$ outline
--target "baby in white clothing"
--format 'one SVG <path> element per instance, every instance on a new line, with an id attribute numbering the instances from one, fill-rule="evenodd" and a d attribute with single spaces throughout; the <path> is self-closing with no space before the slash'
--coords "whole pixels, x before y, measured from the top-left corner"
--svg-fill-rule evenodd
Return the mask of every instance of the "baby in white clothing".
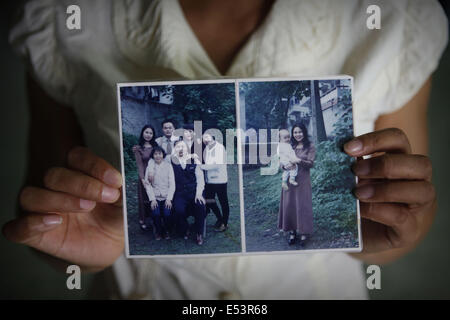
<path id="1" fill-rule="evenodd" d="M 288 184 L 288 180 L 291 185 L 297 186 L 298 184 L 295 180 L 298 172 L 298 168 L 297 163 L 301 163 L 301 159 L 297 158 L 297 157 L 290 143 L 290 135 L 289 131 L 285 129 L 281 129 L 279 132 L 279 137 L 278 154 L 280 159 L 280 163 L 283 170 L 282 179 L 282 187 L 285 191 L 289 189 Z M 289 170 L 285 169 L 284 166 L 294 165 L 295 167 Z"/>

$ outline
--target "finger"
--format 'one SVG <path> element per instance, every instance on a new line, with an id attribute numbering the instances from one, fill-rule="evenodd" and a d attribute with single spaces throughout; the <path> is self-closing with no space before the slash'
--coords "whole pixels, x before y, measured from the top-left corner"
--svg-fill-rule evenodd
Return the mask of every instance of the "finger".
<path id="1" fill-rule="evenodd" d="M 390 181 L 387 179 L 370 179 L 360 178 L 357 183 L 357 187 L 360 187 L 365 185 L 374 184 L 382 184 Z"/>
<path id="2" fill-rule="evenodd" d="M 120 195 L 118 199 L 111 205 L 113 205 L 117 207 L 123 207 L 123 197 L 122 186 L 119 190 Z"/>
<path id="3" fill-rule="evenodd" d="M 389 128 L 359 136 L 346 143 L 344 147 L 345 152 L 351 156 L 360 156 L 369 155 L 378 152 L 407 153 L 408 154 L 412 152 L 408 138 L 402 130 L 395 128 Z"/>
<path id="4" fill-rule="evenodd" d="M 435 190 L 432 184 L 427 181 L 387 181 L 387 182 L 376 184 L 369 184 L 357 187 L 354 192 L 358 199 L 363 202 L 372 202 L 379 203 L 383 202 L 392 203 L 403 203 L 411 205 L 422 205 L 431 202 L 435 199 Z"/>
<path id="5" fill-rule="evenodd" d="M 63 219 L 61 215 L 53 214 L 49 214 L 45 215 L 36 213 L 32 213 L 16 219 L 4 224 L 2 232 L 6 238 L 10 241 L 29 245 L 34 247 L 38 246 L 43 235 L 43 233 L 56 228 L 61 225 Z"/>
<path id="6" fill-rule="evenodd" d="M 70 195 L 84 199 L 100 202 L 112 203 L 118 200 L 120 196 L 120 190 L 107 186 L 98 180 L 79 172 L 63 168 L 50 168 L 47 172 L 44 178 L 44 183 L 45 187 L 54 191 L 58 191 L 70 194 Z"/>
<path id="7" fill-rule="evenodd" d="M 384 155 L 364 160 L 357 161 L 352 167 L 353 172 L 359 177 L 365 179 L 370 178 L 377 179 L 381 178 L 390 179 L 422 180 L 431 181 L 432 173 L 432 167 L 431 162 L 428 157 L 421 155 L 388 154 L 387 154 Z"/>
<path id="8" fill-rule="evenodd" d="M 71 212 L 86 212 L 91 210 L 95 207 L 96 203 L 95 201 L 81 199 L 68 194 L 34 187 L 26 187 L 21 192 L 19 201 L 22 208 L 27 211 L 44 213 L 51 212 L 62 212 L 66 213 Z"/>
<path id="9" fill-rule="evenodd" d="M 75 147 L 69 152 L 68 157 L 68 165 L 69 167 L 80 171 L 90 176 L 95 178 L 112 187 L 119 188 L 122 184 L 122 178 L 120 174 L 116 169 L 103 159 L 99 157 L 92 153 L 89 149 L 81 147 Z"/>
<path id="10" fill-rule="evenodd" d="M 420 232 L 418 220 L 406 205 L 396 204 L 386 204 L 364 203 L 360 203 L 361 215 L 363 218 L 363 235 L 366 243 L 371 243 L 372 246 L 383 246 L 383 250 L 390 249 L 399 248 L 407 246 L 417 242 L 420 236 Z M 370 220 L 370 224 L 366 223 Z M 370 235 L 371 239 L 368 238 Z M 370 228 L 373 230 L 368 230 Z"/>
<path id="11" fill-rule="evenodd" d="M 394 227 L 398 227 L 404 224 L 409 217 L 410 213 L 408 206 L 404 204 L 386 203 L 368 203 L 360 202 L 360 213 L 362 218 L 368 219 L 372 221 L 380 223 L 387 226 Z"/>

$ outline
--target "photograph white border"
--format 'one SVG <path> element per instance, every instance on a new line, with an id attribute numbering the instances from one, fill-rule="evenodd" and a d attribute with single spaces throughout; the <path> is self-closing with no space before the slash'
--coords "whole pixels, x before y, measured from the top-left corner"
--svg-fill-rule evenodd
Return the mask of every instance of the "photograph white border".
<path id="1" fill-rule="evenodd" d="M 323 80 L 350 79 L 351 84 L 353 135 L 355 122 L 354 115 L 354 80 L 352 76 L 348 75 L 328 75 L 330 76 L 302 77 L 291 76 L 283 77 L 266 77 L 244 78 L 209 79 L 197 80 L 172 80 L 116 83 L 117 93 L 118 115 L 119 130 L 122 183 L 122 192 L 125 247 L 125 258 L 132 259 L 163 258 L 168 259 L 202 257 L 220 257 L 241 256 L 264 255 L 306 254 L 311 253 L 338 252 L 361 252 L 363 248 L 361 225 L 360 206 L 359 200 L 355 197 L 357 213 L 358 241 L 358 247 L 350 248 L 335 248 L 315 249 L 295 250 L 248 252 L 246 249 L 245 217 L 242 162 L 242 156 L 240 130 L 237 130 L 237 157 L 238 175 L 241 231 L 241 252 L 219 253 L 192 254 L 142 255 L 131 255 L 129 251 L 128 222 L 126 191 L 126 180 L 124 166 L 123 135 L 122 130 L 122 117 L 120 87 L 178 85 L 209 84 L 218 83 L 234 83 L 235 87 L 236 123 L 236 129 L 241 128 L 240 117 L 239 88 L 239 83 L 244 82 L 271 82 L 294 81 Z M 356 175 L 355 182 L 358 182 Z"/>

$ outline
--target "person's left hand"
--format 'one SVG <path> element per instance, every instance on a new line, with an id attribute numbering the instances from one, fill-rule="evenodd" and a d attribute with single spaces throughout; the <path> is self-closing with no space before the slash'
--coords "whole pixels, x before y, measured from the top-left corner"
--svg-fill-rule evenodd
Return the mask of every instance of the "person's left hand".
<path id="1" fill-rule="evenodd" d="M 426 233 L 431 225 L 436 207 L 436 192 L 431 182 L 432 172 L 431 162 L 427 156 L 411 154 L 411 148 L 407 136 L 399 129 L 391 128 L 370 133 L 357 137 L 344 145 L 345 152 L 351 156 L 358 157 L 358 161 L 353 166 L 353 171 L 360 178 L 354 194 L 360 201 L 360 207 L 362 230 L 364 245 L 363 253 L 375 253 L 391 249 L 408 248 L 416 246 Z M 374 155 L 369 159 L 361 159 L 366 155 Z"/>

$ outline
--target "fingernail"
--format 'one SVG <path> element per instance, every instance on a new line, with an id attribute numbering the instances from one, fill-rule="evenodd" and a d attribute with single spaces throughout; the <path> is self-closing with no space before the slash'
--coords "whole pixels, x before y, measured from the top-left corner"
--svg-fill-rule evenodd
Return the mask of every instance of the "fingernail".
<path id="1" fill-rule="evenodd" d="M 356 175 L 365 175 L 369 174 L 370 170 L 370 165 L 369 161 L 360 161 L 355 163 L 353 170 Z"/>
<path id="2" fill-rule="evenodd" d="M 85 210 L 91 209 L 95 206 L 95 202 L 90 200 L 80 199 L 80 208 L 83 209 L 87 209 Z M 103 194 L 102 195 L 103 197 Z"/>
<path id="3" fill-rule="evenodd" d="M 367 199 L 371 198 L 374 194 L 374 187 L 370 185 L 365 185 L 367 186 L 364 186 L 356 188 L 355 192 L 356 196 L 360 199 Z"/>
<path id="4" fill-rule="evenodd" d="M 45 216 L 44 216 L 42 220 L 43 220 L 44 225 L 48 226 L 57 225 L 61 224 L 62 222 L 62 217 L 58 215 L 47 215 Z"/>
<path id="5" fill-rule="evenodd" d="M 363 146 L 362 142 L 360 140 L 356 139 L 355 139 L 345 144 L 345 146 L 344 147 L 346 151 L 351 152 L 357 152 L 362 150 Z"/>
<path id="6" fill-rule="evenodd" d="M 118 197 L 119 196 L 119 192 L 117 189 L 111 188 L 107 186 L 104 186 L 102 192 L 102 200 L 105 201 L 115 201 Z"/>
<path id="7" fill-rule="evenodd" d="M 113 186 L 120 186 L 121 182 L 121 178 L 119 174 L 116 172 L 112 170 L 107 170 L 104 175 L 103 180 L 106 184 Z"/>

